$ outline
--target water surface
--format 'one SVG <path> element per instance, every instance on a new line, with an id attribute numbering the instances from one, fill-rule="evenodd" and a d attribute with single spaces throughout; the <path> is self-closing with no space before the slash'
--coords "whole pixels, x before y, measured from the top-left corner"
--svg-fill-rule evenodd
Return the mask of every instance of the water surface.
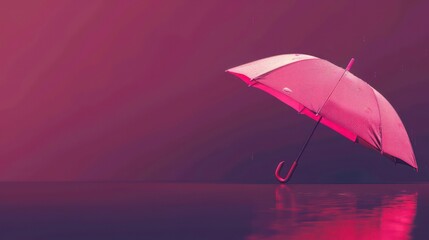
<path id="1" fill-rule="evenodd" d="M 107 183 L 2 183 L 0 195 L 0 239 L 250 239 L 402 239 L 429 239 L 429 185 L 424 184 L 414 185 L 292 185 L 184 184 Z"/>

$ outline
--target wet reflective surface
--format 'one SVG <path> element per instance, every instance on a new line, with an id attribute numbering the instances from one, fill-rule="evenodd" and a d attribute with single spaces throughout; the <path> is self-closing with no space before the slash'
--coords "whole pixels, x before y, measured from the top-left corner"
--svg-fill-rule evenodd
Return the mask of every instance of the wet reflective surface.
<path id="1" fill-rule="evenodd" d="M 184 184 L 103 183 L 1 183 L 0 204 L 0 239 L 404 239 L 429 239 L 429 184 L 407 185 L 288 185 Z"/>

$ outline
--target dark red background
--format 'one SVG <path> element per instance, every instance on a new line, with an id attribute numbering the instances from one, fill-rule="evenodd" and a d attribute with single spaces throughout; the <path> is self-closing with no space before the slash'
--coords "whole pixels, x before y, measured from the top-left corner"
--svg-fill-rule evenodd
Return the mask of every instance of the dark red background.
<path id="1" fill-rule="evenodd" d="M 88 1 L 2 1 L 0 5 L 0 180 L 123 180 L 170 181 L 273 182 L 273 171 L 279 160 L 293 161 L 314 123 L 265 93 L 248 87 L 239 80 L 225 73 L 225 69 L 261 58 L 284 53 L 305 53 L 326 59 L 340 66 L 346 66 L 351 56 L 357 59 L 351 71 L 372 85 L 388 99 L 399 113 L 409 133 L 420 169 L 418 174 L 406 166 L 396 166 L 378 153 L 354 144 L 325 127 L 318 129 L 294 177 L 293 182 L 412 182 L 429 180 L 429 128 L 428 93 L 429 59 L 429 2 L 404 0 L 363 1 Z"/>

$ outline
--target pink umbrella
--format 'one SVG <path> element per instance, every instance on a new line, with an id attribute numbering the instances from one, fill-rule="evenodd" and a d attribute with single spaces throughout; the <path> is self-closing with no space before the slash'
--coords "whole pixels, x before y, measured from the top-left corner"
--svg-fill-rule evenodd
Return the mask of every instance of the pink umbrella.
<path id="1" fill-rule="evenodd" d="M 227 72 L 237 76 L 247 84 L 265 91 L 291 107 L 300 113 L 308 116 L 317 122 L 296 160 L 294 162 L 285 178 L 281 177 L 279 173 L 285 161 L 280 162 L 276 169 L 275 176 L 280 182 L 285 183 L 290 180 L 300 158 L 319 123 L 322 123 L 352 141 L 376 150 L 396 163 L 402 163 L 410 166 L 417 170 L 417 165 L 411 143 L 403 124 L 393 107 L 380 93 L 358 77 L 349 72 L 354 60 L 352 58 L 346 69 L 341 68 L 325 60 L 313 56 L 301 54 L 286 54 L 262 59 L 229 69 Z"/>

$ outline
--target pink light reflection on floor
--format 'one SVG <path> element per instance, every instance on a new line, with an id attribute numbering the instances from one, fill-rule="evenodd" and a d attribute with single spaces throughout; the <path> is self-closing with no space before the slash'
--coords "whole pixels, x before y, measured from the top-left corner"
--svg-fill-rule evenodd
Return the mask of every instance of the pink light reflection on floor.
<path id="1" fill-rule="evenodd" d="M 318 194 L 299 190 L 295 191 L 286 185 L 279 185 L 275 191 L 275 203 L 272 208 L 258 214 L 259 218 L 253 221 L 255 232 L 248 236 L 247 240 L 260 239 L 343 239 L 349 240 L 360 239 L 375 239 L 406 240 L 411 239 L 411 233 L 416 213 L 418 192 L 410 192 L 397 193 L 393 195 L 387 194 L 380 196 L 373 192 L 366 194 L 359 190 L 358 196 L 355 191 L 341 191 L 319 190 Z"/>

